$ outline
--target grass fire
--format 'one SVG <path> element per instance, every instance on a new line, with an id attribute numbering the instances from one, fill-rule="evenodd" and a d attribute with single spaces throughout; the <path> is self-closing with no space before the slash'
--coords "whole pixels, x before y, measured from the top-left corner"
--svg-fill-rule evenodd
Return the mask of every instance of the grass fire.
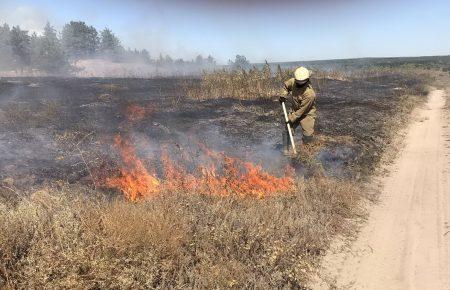
<path id="1" fill-rule="evenodd" d="M 184 149 L 170 150 L 169 144 L 163 144 L 160 149 L 161 153 L 159 160 L 142 160 L 137 154 L 129 133 L 125 132 L 124 134 L 117 134 L 114 138 L 114 148 L 118 151 L 120 159 L 118 163 L 119 169 L 119 175 L 114 177 L 107 177 L 103 183 L 106 187 L 115 188 L 121 191 L 127 199 L 134 201 L 166 192 L 174 191 L 188 193 L 192 192 L 224 196 L 233 195 L 244 197 L 256 197 L 261 198 L 278 194 L 288 194 L 295 190 L 294 168 L 286 167 L 280 177 L 272 175 L 264 170 L 261 165 L 256 165 L 251 162 L 242 160 L 236 157 L 229 156 L 224 152 L 217 152 L 209 149 L 203 144 L 190 137 L 190 151 L 181 152 Z M 125 111 L 127 123 L 135 124 L 144 118 L 146 113 L 152 111 L 147 108 L 141 107 L 135 104 L 129 104 Z M 170 157 L 172 151 L 180 157 L 176 161 Z M 156 168 L 146 168 L 145 164 L 159 165 L 160 169 Z M 126 127 L 129 131 L 131 124 L 125 125 L 121 124 L 121 128 Z M 156 173 L 160 171 L 160 176 Z"/>
<path id="2" fill-rule="evenodd" d="M 146 197 L 156 193 L 160 190 L 160 181 L 153 175 L 149 174 L 148 170 L 144 166 L 141 160 L 136 155 L 135 148 L 130 144 L 119 135 L 115 137 L 115 146 L 120 152 L 120 156 L 122 157 L 123 165 L 120 169 L 121 176 L 108 178 L 106 181 L 106 185 L 113 188 L 117 188 L 123 192 L 127 198 L 134 201 L 135 200 L 142 197 Z"/>
<path id="3" fill-rule="evenodd" d="M 3 99 L 2 133 L 9 143 L 3 145 L 0 221 L 3 230 L 0 236 L 2 271 L 0 275 L 6 285 L 22 288 L 49 285 L 91 287 L 135 287 L 170 288 L 188 284 L 195 288 L 260 286 L 265 287 L 300 286 L 307 282 L 319 265 L 321 256 L 335 235 L 355 233 L 351 221 L 365 215 L 360 205 L 364 195 L 362 183 L 368 178 L 391 139 L 386 130 L 393 131 L 404 124 L 409 113 L 425 92 L 421 82 L 427 79 L 425 72 L 379 71 L 344 76 L 318 75 L 312 79 L 314 85 L 320 87 L 318 135 L 313 143 L 299 146 L 300 156 L 295 158 L 282 154 L 281 131 L 279 103 L 271 98 L 249 99 L 184 97 L 182 105 L 180 99 L 186 92 L 186 79 L 57 79 L 51 78 L 7 79 L 0 82 L 4 97 L 18 93 L 19 102 Z M 334 104 L 345 102 L 347 119 L 336 119 Z M 194 78 L 187 91 L 192 91 L 205 84 Z M 378 77 L 382 72 L 390 82 L 378 83 Z M 365 121 L 354 122 L 357 115 L 365 115 Z M 341 90 L 344 81 L 349 91 Z M 400 113 L 391 118 L 393 109 Z M 364 93 L 351 95 L 356 90 Z"/>
<path id="4" fill-rule="evenodd" d="M 438 42 L 444 45 L 437 29 L 426 19 L 436 5 L 409 3 L 406 15 L 395 4 L 315 1 L 128 1 L 126 5 L 118 1 L 70 1 L 66 4 L 24 0 L 0 3 L 0 289 L 343 289 L 406 288 L 414 284 L 426 289 L 444 289 L 450 261 L 446 232 L 448 173 L 448 101 L 450 58 L 444 48 L 431 47 Z M 426 9 L 419 26 L 411 15 L 416 4 Z M 367 55 L 416 55 L 443 54 L 439 56 L 354 58 Z M 447 21 L 439 8 L 441 24 Z"/>

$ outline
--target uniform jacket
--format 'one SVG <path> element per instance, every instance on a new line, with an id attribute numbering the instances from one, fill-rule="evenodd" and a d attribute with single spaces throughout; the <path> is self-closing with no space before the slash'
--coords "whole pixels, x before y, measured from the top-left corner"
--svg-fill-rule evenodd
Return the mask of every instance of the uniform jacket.
<path id="1" fill-rule="evenodd" d="M 315 118 L 317 110 L 315 105 L 316 99 L 316 94 L 311 85 L 309 84 L 302 88 L 298 88 L 295 83 L 295 79 L 291 78 L 285 82 L 282 90 L 281 95 L 287 97 L 290 93 L 292 97 L 292 107 L 294 111 L 293 115 L 296 119 L 292 121 L 296 121 L 307 115 Z"/>

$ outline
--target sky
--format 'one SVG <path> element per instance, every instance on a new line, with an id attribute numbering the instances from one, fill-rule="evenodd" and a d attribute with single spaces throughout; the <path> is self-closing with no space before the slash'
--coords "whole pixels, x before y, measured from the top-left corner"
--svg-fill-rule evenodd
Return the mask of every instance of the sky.
<path id="1" fill-rule="evenodd" d="M 237 54 L 245 55 L 251 62 L 272 62 L 371 57 L 382 57 L 440 55 L 450 55 L 450 1 L 446 0 L 394 0 L 390 1 L 384 0 L 319 0 L 313 1 L 295 0 L 233 0 L 229 1 L 211 0 L 66 0 L 0 0 L 0 23 L 4 22 L 40 33 L 48 20 L 59 31 L 69 20 L 84 21 L 100 30 L 108 26 L 120 39 L 124 47 L 147 49 L 153 57 L 163 54 L 189 59 L 199 54 L 213 56 L 221 63 L 225 63 Z"/>

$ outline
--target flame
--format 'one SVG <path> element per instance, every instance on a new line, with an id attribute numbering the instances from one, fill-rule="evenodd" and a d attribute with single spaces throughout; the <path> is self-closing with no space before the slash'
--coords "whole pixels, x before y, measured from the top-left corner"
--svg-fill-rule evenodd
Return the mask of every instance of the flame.
<path id="1" fill-rule="evenodd" d="M 171 156 L 170 151 L 167 145 L 162 147 L 162 153 L 159 160 L 148 160 L 153 164 L 161 164 L 161 172 L 158 177 L 154 171 L 149 172 L 141 159 L 137 156 L 135 148 L 128 139 L 124 140 L 120 134 L 114 138 L 115 148 L 119 151 L 121 159 L 118 176 L 107 178 L 105 183 L 107 187 L 120 190 L 128 200 L 134 201 L 166 192 L 174 191 L 187 193 L 194 192 L 204 194 L 227 196 L 253 197 L 262 198 L 292 192 L 295 187 L 295 181 L 291 173 L 293 169 L 288 167 L 281 177 L 274 176 L 263 170 L 262 166 L 233 157 L 228 156 L 223 152 L 218 152 L 208 149 L 205 145 L 198 142 L 191 142 L 197 146 L 202 155 L 201 162 L 197 160 L 187 160 L 189 155 L 184 151 L 177 155 L 178 159 L 175 161 Z M 146 113 L 152 110 L 152 108 L 144 108 L 132 104 L 126 109 L 128 121 L 133 122 L 144 119 Z"/>
<path id="2" fill-rule="evenodd" d="M 162 166 L 161 178 L 157 178 L 155 174 L 150 174 L 136 154 L 134 147 L 127 141 L 123 140 L 119 134 L 115 139 L 115 147 L 119 150 L 123 165 L 120 169 L 120 176 L 107 179 L 106 187 L 119 189 L 129 199 L 133 201 L 165 192 L 174 191 L 189 193 L 194 192 L 205 194 L 225 196 L 233 195 L 243 197 L 253 197 L 262 198 L 279 194 L 293 192 L 295 183 L 293 176 L 286 171 L 282 177 L 274 176 L 263 170 L 261 166 L 235 158 L 208 149 L 204 154 L 208 158 L 207 162 L 197 165 L 190 171 L 182 163 L 176 162 L 171 158 L 167 148 L 163 148 L 160 162 Z"/>
<path id="3" fill-rule="evenodd" d="M 123 192 L 126 198 L 133 201 L 143 197 L 146 197 L 158 192 L 158 188 L 160 184 L 157 178 L 149 173 L 141 161 L 137 156 L 134 147 L 128 142 L 122 139 L 122 138 L 119 134 L 114 138 L 115 146 L 119 151 L 122 159 L 123 165 L 120 169 L 121 176 L 117 177 L 106 178 L 106 186 L 118 189 Z"/>

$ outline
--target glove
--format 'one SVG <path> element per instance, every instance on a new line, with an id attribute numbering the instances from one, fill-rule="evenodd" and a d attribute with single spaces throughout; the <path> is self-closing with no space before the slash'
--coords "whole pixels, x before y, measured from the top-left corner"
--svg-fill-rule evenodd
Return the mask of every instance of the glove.
<path id="1" fill-rule="evenodd" d="M 290 113 L 288 116 L 289 122 L 291 124 L 295 123 L 297 121 L 297 117 L 294 113 Z"/>
<path id="2" fill-rule="evenodd" d="M 285 96 L 279 96 L 279 100 L 282 104 L 282 102 L 286 102 L 286 100 L 287 100 Z"/>

